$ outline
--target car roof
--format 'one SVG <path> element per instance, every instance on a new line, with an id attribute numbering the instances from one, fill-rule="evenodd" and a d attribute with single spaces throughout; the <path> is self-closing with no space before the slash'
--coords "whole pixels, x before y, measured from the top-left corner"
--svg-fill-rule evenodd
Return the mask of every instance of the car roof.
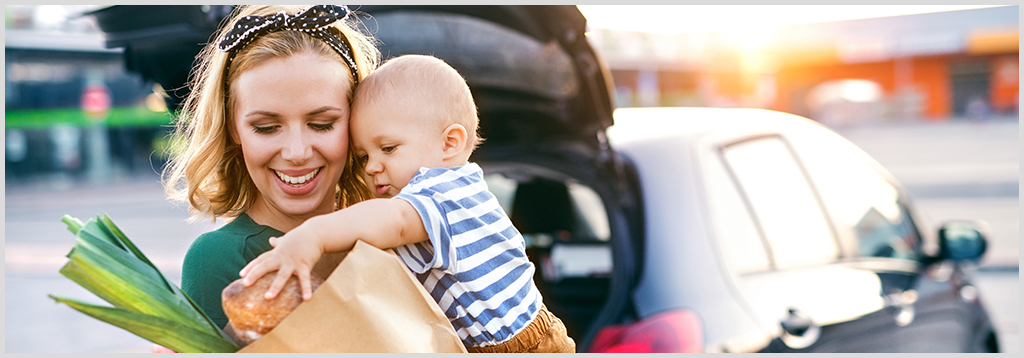
<path id="1" fill-rule="evenodd" d="M 801 116 L 771 110 L 751 108 L 714 108 L 692 107 L 652 107 L 648 108 L 619 108 L 614 111 L 615 124 L 607 130 L 609 138 L 616 146 L 628 145 L 633 142 L 669 137 L 679 139 L 696 140 L 711 133 L 741 136 L 745 134 L 755 134 L 769 131 L 774 132 L 796 128 L 807 128 L 807 125 L 821 126 L 817 123 Z"/>
<path id="2" fill-rule="evenodd" d="M 848 141 L 832 129 L 820 123 L 798 115 L 766 109 L 744 108 L 674 107 L 653 107 L 649 108 L 619 108 L 614 111 L 615 124 L 607 130 L 609 140 L 617 151 L 629 153 L 634 146 L 643 145 L 661 141 L 683 141 L 693 147 L 702 139 L 713 136 L 719 144 L 734 142 L 759 136 L 778 134 L 786 137 L 794 135 L 803 135 L 819 136 L 826 132 L 831 133 L 843 141 Z M 869 165 L 873 167 L 890 182 L 898 187 L 903 187 L 890 172 L 868 154 L 857 148 L 856 150 Z M 732 138 L 731 142 L 723 138 Z M 856 147 L 853 143 L 849 143 L 851 147 Z"/>

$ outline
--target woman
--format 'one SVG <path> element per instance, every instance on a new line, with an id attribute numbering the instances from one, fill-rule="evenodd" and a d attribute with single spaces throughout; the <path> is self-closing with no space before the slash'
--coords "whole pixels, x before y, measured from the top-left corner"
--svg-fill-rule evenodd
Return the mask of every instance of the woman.
<path id="1" fill-rule="evenodd" d="M 223 227 L 200 236 L 191 244 L 183 263 L 182 288 L 222 330 L 228 322 L 221 306 L 221 291 L 236 278 L 246 263 L 271 248 L 268 238 L 282 235 L 311 216 L 327 213 L 370 197 L 348 149 L 349 104 L 355 85 L 377 65 L 380 56 L 370 39 L 354 29 L 346 7 L 322 5 L 307 8 L 277 5 L 244 7 L 236 11 L 216 40 L 201 52 L 201 61 L 176 132 L 184 140 L 182 150 L 174 156 L 164 175 L 169 198 L 188 202 L 194 220 L 202 217 L 230 220 Z M 338 262 L 325 259 L 318 264 L 318 272 L 329 272 Z"/>

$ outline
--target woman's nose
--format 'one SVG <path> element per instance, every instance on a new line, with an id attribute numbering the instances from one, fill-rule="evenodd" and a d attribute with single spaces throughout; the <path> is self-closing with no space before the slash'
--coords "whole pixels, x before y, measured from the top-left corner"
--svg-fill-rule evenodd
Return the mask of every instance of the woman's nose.
<path id="1" fill-rule="evenodd" d="M 310 158 L 312 153 L 312 147 L 310 142 L 301 131 L 293 131 L 288 134 L 284 148 L 282 148 L 282 158 L 297 164 L 301 164 Z"/>

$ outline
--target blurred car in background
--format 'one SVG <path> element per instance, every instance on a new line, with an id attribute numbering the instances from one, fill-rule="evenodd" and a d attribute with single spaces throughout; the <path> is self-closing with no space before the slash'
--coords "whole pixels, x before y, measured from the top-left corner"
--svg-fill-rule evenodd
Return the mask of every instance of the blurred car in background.
<path id="1" fill-rule="evenodd" d="M 914 213 L 911 201 L 890 174 L 856 146 L 820 124 L 795 115 L 755 109 L 667 108 L 617 109 L 616 124 L 608 130 L 612 145 L 637 171 L 645 214 L 643 262 L 639 279 L 632 293 L 638 317 L 656 317 L 671 312 L 682 318 L 695 314 L 705 337 L 704 351 L 741 352 L 998 352 L 994 330 L 979 300 L 979 293 L 960 269 L 961 263 L 977 260 L 985 251 L 985 239 L 973 222 L 949 222 L 940 228 L 936 239 Z M 939 245 L 936 252 L 925 246 L 930 243 Z"/>
<path id="2" fill-rule="evenodd" d="M 586 39 L 586 20 L 574 6 L 352 6 L 379 43 L 384 58 L 413 53 L 434 55 L 448 62 L 467 79 L 478 106 L 484 143 L 471 158 L 485 169 L 487 183 L 526 240 L 528 254 L 537 267 L 535 279 L 549 309 L 562 319 L 581 352 L 997 352 L 999 345 L 977 291 L 961 268 L 984 254 L 985 236 L 970 222 L 946 222 L 934 236 L 929 225 L 920 221 L 900 185 L 872 159 L 833 131 L 804 118 L 763 109 L 647 108 L 613 110 L 609 72 Z M 113 6 L 95 13 L 111 47 L 126 46 L 126 55 L 139 59 L 174 55 L 189 60 L 199 51 L 195 32 L 209 31 L 223 18 L 224 9 L 192 6 L 178 16 L 151 23 L 134 21 L 167 12 L 158 7 Z M 183 87 L 181 67 L 134 59 L 128 65 L 166 88 Z"/>

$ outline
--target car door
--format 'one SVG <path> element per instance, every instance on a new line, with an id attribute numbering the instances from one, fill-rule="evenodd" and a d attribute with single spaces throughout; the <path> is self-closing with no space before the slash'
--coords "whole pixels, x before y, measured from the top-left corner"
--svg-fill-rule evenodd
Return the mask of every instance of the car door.
<path id="1" fill-rule="evenodd" d="M 970 352 L 975 329 L 968 297 L 960 297 L 961 286 L 966 285 L 954 276 L 936 271 L 926 275 L 920 262 L 923 256 L 923 238 L 908 198 L 885 170 L 854 145 L 830 130 L 810 125 L 808 130 L 791 133 L 788 137 L 801 161 L 805 163 L 809 177 L 820 194 L 847 254 L 846 266 L 872 271 L 880 279 L 886 309 L 861 319 L 864 323 L 886 334 L 892 346 L 879 346 L 883 350 L 902 352 Z"/>
<path id="2" fill-rule="evenodd" d="M 736 288 L 770 336 L 770 342 L 761 350 L 768 352 L 862 352 L 889 351 L 896 343 L 884 318 L 886 301 L 882 294 L 884 281 L 872 271 L 844 264 L 843 259 L 849 255 L 840 240 L 819 195 L 808 178 L 804 166 L 794 154 L 790 143 L 779 133 L 766 132 L 757 135 L 724 140 L 716 144 L 716 160 L 707 161 L 709 180 L 712 184 L 710 202 L 721 251 L 735 279 Z M 742 207 L 742 211 L 724 212 L 725 200 L 732 200 L 732 207 Z"/>

